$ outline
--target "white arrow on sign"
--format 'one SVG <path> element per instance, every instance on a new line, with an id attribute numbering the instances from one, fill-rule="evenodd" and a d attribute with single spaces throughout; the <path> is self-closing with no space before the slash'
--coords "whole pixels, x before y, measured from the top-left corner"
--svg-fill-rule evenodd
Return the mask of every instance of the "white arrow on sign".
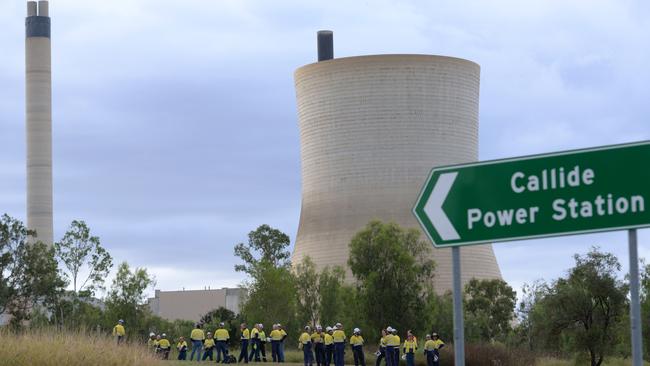
<path id="1" fill-rule="evenodd" d="M 424 212 L 426 213 L 434 227 L 442 239 L 446 241 L 460 239 L 460 237 L 447 216 L 442 209 L 442 207 L 459 172 L 453 172 L 451 173 L 445 173 L 440 175 L 426 204 L 425 203 Z"/>

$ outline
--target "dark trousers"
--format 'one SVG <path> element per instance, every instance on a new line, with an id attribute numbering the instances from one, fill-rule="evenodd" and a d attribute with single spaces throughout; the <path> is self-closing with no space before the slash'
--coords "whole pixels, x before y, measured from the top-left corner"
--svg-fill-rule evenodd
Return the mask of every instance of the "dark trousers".
<path id="1" fill-rule="evenodd" d="M 279 349 L 280 341 L 278 341 L 272 340 L 271 344 L 272 348 L 272 358 L 273 362 L 280 362 L 279 355 Z"/>
<path id="2" fill-rule="evenodd" d="M 335 366 L 344 366 L 344 362 L 345 344 L 344 342 L 337 342 L 339 343 L 334 343 L 334 356 Z"/>
<path id="3" fill-rule="evenodd" d="M 162 349 L 161 347 L 160 351 L 159 356 L 160 354 L 161 359 L 168 360 L 169 358 L 170 350 L 169 348 L 165 349 Z"/>
<path id="4" fill-rule="evenodd" d="M 427 366 L 439 366 L 439 354 L 438 350 L 431 350 L 426 352 Z"/>
<path id="5" fill-rule="evenodd" d="M 265 362 L 267 362 L 265 346 L 266 345 L 266 341 L 260 341 L 259 346 L 260 352 L 262 357 L 262 361 Z"/>
<path id="6" fill-rule="evenodd" d="M 400 350 L 399 346 L 395 346 L 397 347 L 394 347 L 393 358 L 393 366 L 399 366 L 400 362 Z"/>
<path id="7" fill-rule="evenodd" d="M 216 361 L 219 362 L 227 363 L 228 354 L 227 341 L 217 341 L 216 344 L 217 350 Z M 223 354 L 223 360 L 221 357 Z"/>
<path id="8" fill-rule="evenodd" d="M 387 346 L 385 350 L 385 352 L 386 362 L 387 366 L 396 366 L 394 363 L 394 355 L 395 347 L 393 346 Z"/>
<path id="9" fill-rule="evenodd" d="M 238 362 L 241 362 L 243 359 L 245 363 L 248 363 L 248 346 L 249 340 L 247 339 L 242 339 L 241 342 L 241 348 L 239 357 Z"/>
<path id="10" fill-rule="evenodd" d="M 317 366 L 325 365 L 325 351 L 324 344 L 322 343 L 315 343 L 314 347 L 315 355 Z"/>
<path id="11" fill-rule="evenodd" d="M 203 355 L 202 360 L 206 360 L 208 358 L 211 360 L 209 361 L 213 361 L 213 356 L 214 350 L 212 346 L 211 348 L 207 349 L 209 348 L 204 349 L 204 351 Z"/>
<path id="12" fill-rule="evenodd" d="M 365 361 L 365 356 L 363 352 L 362 346 L 352 346 L 353 355 L 354 361 L 355 366 L 366 366 Z"/>
<path id="13" fill-rule="evenodd" d="M 375 366 L 380 366 L 383 359 L 384 360 L 386 356 L 386 348 L 384 347 L 380 347 L 379 351 L 380 353 L 379 357 L 378 355 L 376 361 Z"/>
<path id="14" fill-rule="evenodd" d="M 415 356 L 413 352 L 409 352 L 407 353 L 406 354 L 406 360 L 407 366 L 415 366 L 414 361 L 414 356 Z"/>
<path id="15" fill-rule="evenodd" d="M 249 356 L 249 360 L 259 362 L 260 360 L 260 348 L 259 346 L 261 342 L 260 342 L 259 338 L 255 338 L 251 339 L 251 351 Z"/>
<path id="16" fill-rule="evenodd" d="M 187 356 L 187 351 L 185 350 L 181 350 L 178 355 L 177 360 L 186 360 Z"/>
<path id="17" fill-rule="evenodd" d="M 313 362 L 312 348 L 312 344 L 310 343 L 306 343 L 308 344 L 303 344 L 303 349 L 304 365 L 307 366 L 312 366 Z"/>
<path id="18" fill-rule="evenodd" d="M 331 362 L 332 364 L 332 359 L 334 351 L 334 345 L 332 344 L 330 344 L 325 346 L 325 366 L 330 366 Z"/>

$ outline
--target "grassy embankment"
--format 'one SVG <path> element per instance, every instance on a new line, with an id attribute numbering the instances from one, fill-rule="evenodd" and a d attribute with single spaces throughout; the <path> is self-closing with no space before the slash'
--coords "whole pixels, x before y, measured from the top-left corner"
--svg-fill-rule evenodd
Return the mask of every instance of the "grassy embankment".
<path id="1" fill-rule="evenodd" d="M 17 335 L 0 331 L 0 366 L 29 366 L 33 365 L 46 366 L 64 365 L 77 366 L 113 365 L 118 366 L 142 366 L 183 365 L 187 362 L 177 361 L 162 361 L 157 359 L 146 350 L 145 346 L 138 344 L 126 344 L 117 346 L 112 339 L 104 336 L 81 332 L 63 333 L 47 330 L 40 332 L 30 332 Z M 516 353 L 510 353 L 509 362 L 499 364 L 522 366 L 533 364 L 540 366 L 574 366 L 575 362 L 547 358 L 539 359 L 535 361 L 518 359 Z M 467 366 L 493 365 L 494 363 L 486 353 L 484 347 L 468 348 L 467 357 Z M 302 366 L 302 352 L 290 350 L 286 352 L 286 366 Z M 624 366 L 631 365 L 630 360 L 608 359 L 603 366 Z M 445 350 L 442 355 L 441 364 L 446 366 L 453 364 L 453 356 L 450 350 Z M 424 356 L 418 353 L 416 360 L 417 366 L 425 366 Z M 367 354 L 367 366 L 373 366 L 375 361 L 375 355 Z M 353 365 L 351 352 L 346 352 L 346 365 Z M 170 355 L 170 359 L 175 359 L 177 354 L 175 352 Z M 237 350 L 233 350 L 233 354 L 238 354 Z M 402 366 L 406 365 L 402 360 Z M 646 361 L 645 365 L 650 366 Z"/>

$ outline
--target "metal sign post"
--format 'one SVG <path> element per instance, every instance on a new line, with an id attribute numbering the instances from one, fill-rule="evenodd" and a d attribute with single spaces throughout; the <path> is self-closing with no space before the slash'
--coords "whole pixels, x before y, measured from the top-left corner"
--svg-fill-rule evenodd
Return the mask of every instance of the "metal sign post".
<path id="1" fill-rule="evenodd" d="M 465 365 L 464 328 L 464 323 L 462 297 L 461 267 L 460 260 L 460 247 L 453 247 L 452 250 L 453 278 L 453 307 L 454 345 L 455 365 Z"/>
<path id="2" fill-rule="evenodd" d="M 642 355 L 642 339 L 641 320 L 640 309 L 639 286 L 638 250 L 637 241 L 637 229 L 632 229 L 628 231 L 630 268 L 629 272 L 630 282 L 630 316 L 631 326 L 632 354 L 633 366 L 642 366 L 643 362 Z"/>
<path id="3" fill-rule="evenodd" d="M 453 264 L 454 342 L 456 365 L 464 365 L 464 335 L 460 257 L 459 246 L 547 237 L 628 229 L 629 234 L 630 278 L 630 310 L 633 366 L 642 366 L 642 347 L 639 290 L 639 277 L 636 229 L 650 226 L 650 170 L 647 165 L 650 160 L 650 140 L 635 143 L 598 147 L 594 148 L 434 168 L 429 176 L 413 209 L 413 213 L 436 248 L 451 247 Z"/>

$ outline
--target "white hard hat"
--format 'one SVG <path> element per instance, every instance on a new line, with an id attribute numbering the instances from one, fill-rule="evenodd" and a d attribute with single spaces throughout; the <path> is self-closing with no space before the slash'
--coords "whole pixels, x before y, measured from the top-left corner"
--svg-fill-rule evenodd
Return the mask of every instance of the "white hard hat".
<path id="1" fill-rule="evenodd" d="M 328 326 L 326 327 L 326 331 L 328 331 L 328 332 L 332 330 L 332 327 Z"/>
<path id="2" fill-rule="evenodd" d="M 124 320 L 123 319 L 119 319 L 118 323 L 124 323 Z"/>
<path id="3" fill-rule="evenodd" d="M 153 332 L 152 332 L 148 335 L 151 337 L 157 335 Z"/>
<path id="4" fill-rule="evenodd" d="M 305 326 L 304 329 L 306 330 L 310 330 L 310 326 Z"/>
<path id="5" fill-rule="evenodd" d="M 386 329 L 387 332 L 392 332 L 393 330 L 394 329 L 390 326 L 389 325 Z"/>
<path id="6" fill-rule="evenodd" d="M 355 333 L 359 333 L 362 331 L 358 328 L 354 328 L 353 332 Z"/>
<path id="7" fill-rule="evenodd" d="M 163 332 L 161 336 L 163 337 L 166 337 L 166 334 L 164 333 Z"/>
<path id="8" fill-rule="evenodd" d="M 318 330 L 322 330 L 322 326 L 321 325 L 317 325 L 316 328 Z"/>
<path id="9" fill-rule="evenodd" d="M 341 328 L 342 326 L 342 324 L 340 323 L 336 323 L 335 327 L 336 325 L 336 328 Z"/>

